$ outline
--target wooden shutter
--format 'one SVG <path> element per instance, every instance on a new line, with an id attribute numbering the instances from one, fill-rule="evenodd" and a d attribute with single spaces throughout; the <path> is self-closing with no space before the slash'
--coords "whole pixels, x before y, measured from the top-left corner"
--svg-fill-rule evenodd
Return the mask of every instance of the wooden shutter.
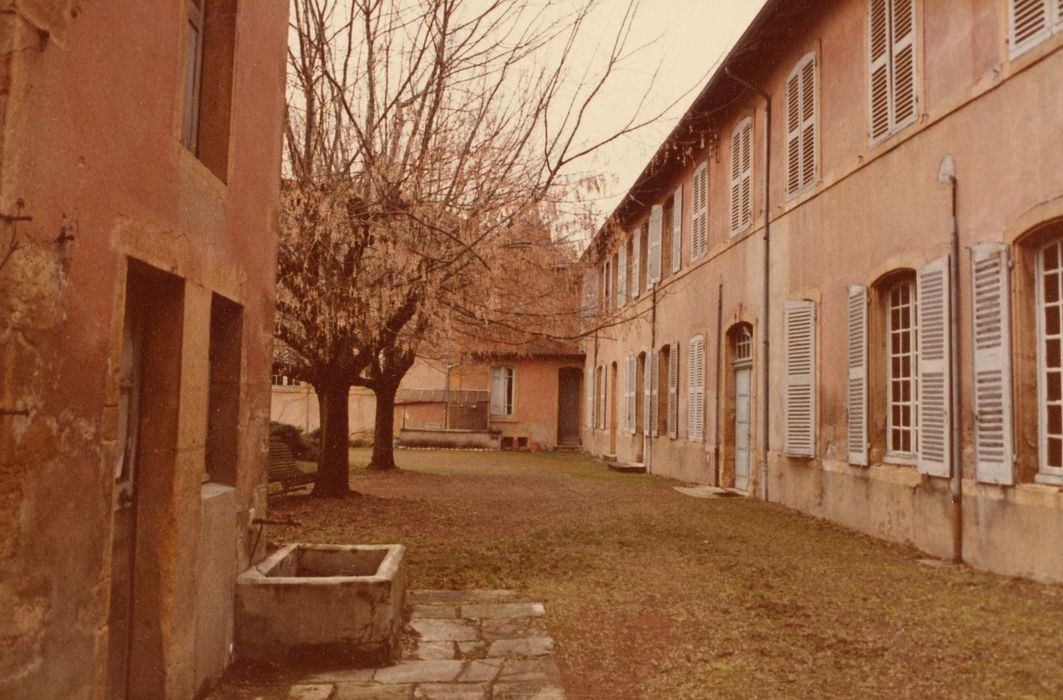
<path id="1" fill-rule="evenodd" d="M 1057 32 L 1063 30 L 1063 0 L 1056 0 L 1055 7 L 1054 27 Z"/>
<path id="2" fill-rule="evenodd" d="M 921 473 L 946 477 L 950 474 L 951 454 L 950 398 L 951 394 L 950 359 L 951 350 L 949 320 L 949 265 L 947 256 L 930 262 L 917 272 L 918 363 L 919 367 L 918 386 L 919 405 L 918 409 L 919 451 L 917 466 Z"/>
<path id="3" fill-rule="evenodd" d="M 655 284 L 661 280 L 661 253 L 663 210 L 662 205 L 654 205 L 651 210 L 649 225 L 647 260 L 647 284 Z"/>
<path id="4" fill-rule="evenodd" d="M 751 185 L 752 163 L 752 119 L 747 117 L 736 128 L 732 136 L 732 172 L 731 195 L 731 231 L 732 235 L 744 230 L 752 221 L 752 194 Z"/>
<path id="5" fill-rule="evenodd" d="M 673 198 L 673 213 L 671 247 L 670 256 L 670 270 L 672 274 L 677 273 L 681 268 L 682 229 L 683 213 L 683 188 L 681 184 L 675 192 Z"/>
<path id="6" fill-rule="evenodd" d="M 651 353 L 651 368 L 650 397 L 651 401 L 650 410 L 651 434 L 656 438 L 659 433 L 659 373 L 660 369 L 659 356 L 659 352 L 655 350 Z"/>
<path id="7" fill-rule="evenodd" d="M 1009 0 L 1009 33 L 1010 55 L 1014 57 L 1044 40 L 1050 33 L 1050 26 L 1052 10 L 1051 4 L 1056 4 L 1054 19 L 1058 22 L 1063 11 L 1063 2 L 1059 0 Z"/>
<path id="8" fill-rule="evenodd" d="M 688 440 L 695 442 L 701 442 L 704 438 L 704 337 L 699 335 L 690 339 L 688 349 Z"/>
<path id="9" fill-rule="evenodd" d="M 625 362 L 625 430 L 629 433 L 634 433 L 635 423 L 636 373 L 636 367 L 634 355 L 627 355 Z"/>
<path id="10" fill-rule="evenodd" d="M 583 318 L 589 318 L 595 314 L 597 310 L 597 300 L 598 296 L 597 287 L 597 271 L 593 269 L 585 271 L 583 279 Z"/>
<path id="11" fill-rule="evenodd" d="M 644 436 L 652 436 L 651 419 L 653 414 L 651 410 L 652 396 L 651 388 L 653 383 L 654 367 L 653 357 L 654 351 L 652 348 L 647 352 L 644 364 L 644 409 L 643 413 L 644 425 Z"/>
<path id="12" fill-rule="evenodd" d="M 801 188 L 801 77 L 799 67 L 791 75 L 787 81 L 785 89 L 786 97 L 786 127 L 787 161 L 786 181 L 787 193 L 791 195 L 797 193 Z"/>
<path id="13" fill-rule="evenodd" d="M 802 189 L 814 186 L 816 175 L 817 101 L 816 78 L 816 58 L 814 52 L 806 58 L 801 70 L 801 93 L 800 97 L 801 119 L 801 185 Z"/>
<path id="14" fill-rule="evenodd" d="M 915 27 L 915 0 L 892 0 L 891 27 L 892 43 L 891 68 L 892 90 L 892 120 L 891 129 L 895 131 L 915 121 L 917 114 Z"/>
<path id="15" fill-rule="evenodd" d="M 1007 248 L 1000 243 L 986 243 L 974 246 L 971 252 L 972 266 L 973 332 L 973 396 L 975 427 L 975 467 L 977 481 L 1009 485 L 1014 483 L 1012 463 L 1013 441 L 1012 434 L 1009 287 Z"/>
<path id="16" fill-rule="evenodd" d="M 594 389 L 595 383 L 593 377 L 588 377 L 584 375 L 585 391 L 585 409 L 584 424 L 586 428 L 590 429 L 594 427 Z"/>
<path id="17" fill-rule="evenodd" d="M 678 365 L 679 343 L 672 343 L 669 350 L 666 427 L 668 436 L 673 439 L 678 437 Z"/>
<path id="18" fill-rule="evenodd" d="M 640 232 L 637 228 L 632 235 L 632 254 L 631 269 L 630 292 L 630 297 L 632 301 L 636 300 L 641 292 L 640 287 L 640 269 L 641 237 Z"/>
<path id="19" fill-rule="evenodd" d="M 863 285 L 851 285 L 848 290 L 848 376 L 847 380 L 848 428 L 848 460 L 850 464 L 865 466 L 869 464 L 868 446 L 867 395 L 867 350 L 868 338 L 867 317 L 868 313 L 867 290 Z"/>
<path id="20" fill-rule="evenodd" d="M 815 432 L 815 303 L 803 300 L 787 301 L 784 312 L 786 384 L 785 405 L 785 453 L 792 456 L 811 457 L 816 455 Z"/>
<path id="21" fill-rule="evenodd" d="M 872 142 L 876 142 L 890 133 L 891 98 L 890 93 L 890 57 L 889 0 L 869 0 L 869 62 L 870 130 Z"/>
<path id="22" fill-rule="evenodd" d="M 692 260 L 702 257 L 707 249 L 707 184 L 708 166 L 707 162 L 703 162 L 695 171 L 692 180 L 692 208 L 691 255 Z"/>
<path id="23" fill-rule="evenodd" d="M 626 304 L 627 282 L 627 272 L 626 245 L 621 244 L 617 256 L 617 280 L 616 298 L 618 307 L 622 307 Z"/>

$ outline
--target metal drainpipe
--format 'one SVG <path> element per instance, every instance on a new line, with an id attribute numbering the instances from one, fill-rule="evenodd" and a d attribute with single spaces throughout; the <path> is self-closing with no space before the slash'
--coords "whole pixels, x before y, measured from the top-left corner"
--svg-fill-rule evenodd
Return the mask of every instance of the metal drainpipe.
<path id="1" fill-rule="evenodd" d="M 651 346 L 650 351 L 651 357 L 647 358 L 652 369 L 654 365 L 653 359 L 656 355 L 657 284 L 651 284 Z M 645 457 L 647 473 L 653 473 L 653 451 L 655 426 L 647 425 L 646 436 L 647 449 Z M 651 387 L 653 379 L 659 379 L 660 367 L 657 367 L 656 377 L 651 375 Z M 652 406 L 651 405 L 648 415 L 653 416 Z M 660 390 L 660 384 L 658 380 L 658 397 Z M 650 400 L 653 400 L 652 392 L 650 392 Z"/>
<path id="2" fill-rule="evenodd" d="M 761 392 L 762 414 L 762 457 L 761 472 L 763 501 L 768 501 L 768 456 L 770 445 L 770 348 L 769 338 L 770 318 L 770 198 L 771 176 L 771 137 L 772 133 L 771 98 L 767 92 L 734 74 L 726 65 L 723 72 L 738 83 L 760 95 L 765 101 L 765 154 L 764 212 L 765 216 L 763 238 L 764 246 L 763 275 L 762 335 L 762 388 Z"/>
<path id="3" fill-rule="evenodd" d="M 950 402 L 950 421 L 952 464 L 950 479 L 950 522 L 952 534 L 952 560 L 957 563 L 963 562 L 963 502 L 962 415 L 962 405 L 960 369 L 959 318 L 959 251 L 958 228 L 958 181 L 955 174 L 955 161 L 951 155 L 946 155 L 939 168 L 938 179 L 950 186 L 951 208 L 950 256 L 949 268 L 950 274 L 950 302 L 949 306 L 951 347 L 950 358 L 951 389 Z"/>
<path id="4" fill-rule="evenodd" d="M 722 297 L 723 283 L 721 279 L 718 289 L 716 335 L 716 372 L 714 381 L 715 387 L 715 407 L 714 416 L 715 420 L 714 435 L 714 486 L 719 487 L 721 478 L 720 457 L 721 418 L 720 413 L 721 398 L 722 354 L 723 343 L 722 334 Z"/>

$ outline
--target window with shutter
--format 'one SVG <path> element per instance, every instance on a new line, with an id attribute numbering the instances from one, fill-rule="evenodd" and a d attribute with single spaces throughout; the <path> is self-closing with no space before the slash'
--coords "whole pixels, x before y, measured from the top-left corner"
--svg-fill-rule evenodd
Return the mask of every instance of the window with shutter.
<path id="1" fill-rule="evenodd" d="M 641 238 L 639 230 L 635 230 L 632 234 L 632 252 L 631 269 L 630 292 L 630 297 L 634 302 L 641 293 L 640 284 L 640 259 L 641 255 L 640 246 L 640 240 Z"/>
<path id="2" fill-rule="evenodd" d="M 810 53 L 801 59 L 795 67 L 786 83 L 787 167 L 787 195 L 793 196 L 814 185 L 816 173 L 816 68 L 815 53 Z"/>
<path id="3" fill-rule="evenodd" d="M 869 0 L 869 75 L 870 135 L 873 144 L 914 122 L 917 116 L 917 72 L 915 0 Z"/>
<path id="4" fill-rule="evenodd" d="M 651 285 L 660 282 L 661 276 L 661 246 L 663 215 L 663 207 L 655 204 L 650 211 L 647 259 L 647 284 Z"/>
<path id="5" fill-rule="evenodd" d="M 1037 278 L 1039 397 L 1039 478 L 1055 483 L 1063 483 L 1063 241 L 1057 239 L 1042 249 L 1037 257 Z"/>
<path id="6" fill-rule="evenodd" d="M 918 374 L 916 344 L 917 291 L 914 278 L 906 278 L 895 282 L 886 291 L 886 352 L 887 382 L 886 391 L 887 405 L 886 456 L 889 461 L 911 463 L 918 449 L 917 434 L 917 378 Z"/>
<path id="7" fill-rule="evenodd" d="M 670 267 L 672 275 L 678 272 L 681 268 L 682 232 L 683 192 L 683 188 L 681 184 L 675 192 L 673 196 L 673 209 L 672 232 L 670 258 Z"/>
<path id="8" fill-rule="evenodd" d="M 585 392 L 585 409 L 584 424 L 587 429 L 592 429 L 594 426 L 594 387 L 595 383 L 594 379 L 588 379 L 586 375 L 584 376 Z"/>
<path id="9" fill-rule="evenodd" d="M 1009 0 L 1009 56 L 1014 58 L 1041 42 L 1050 36 L 1054 27 L 1058 30 L 1063 4 L 1060 0 Z"/>
<path id="10" fill-rule="evenodd" d="M 815 430 L 815 304 L 809 300 L 787 301 L 784 313 L 784 332 L 786 393 L 785 398 L 785 433 L 784 448 L 787 455 L 813 458 L 816 453 Z"/>
<path id="11" fill-rule="evenodd" d="M 975 472 L 978 481 L 999 484 L 1014 484 L 1012 464 L 1011 359 L 1010 336 L 1009 291 L 1007 248 L 998 242 L 975 245 L 971 251 L 972 274 L 973 364 L 974 377 L 973 392 L 975 431 Z"/>
<path id="12" fill-rule="evenodd" d="M 651 389 L 654 382 L 653 377 L 655 373 L 655 362 L 654 360 L 655 354 L 652 349 L 647 352 L 644 364 L 644 385 L 643 418 L 644 436 L 652 436 L 651 421 L 653 414 L 651 407 L 653 395 Z"/>
<path id="13" fill-rule="evenodd" d="M 693 442 L 701 442 L 704 438 L 704 337 L 699 335 L 689 339 L 687 359 L 688 363 L 688 439 Z"/>
<path id="14" fill-rule="evenodd" d="M 917 309 L 918 343 L 918 455 L 917 466 L 920 472 L 936 476 L 949 477 L 951 466 L 951 438 L 949 405 L 951 392 L 949 311 L 950 307 L 948 256 L 930 262 L 917 272 L 917 292 L 919 301 Z"/>
<path id="15" fill-rule="evenodd" d="M 752 117 L 746 117 L 734 130 L 731 141 L 732 157 L 731 184 L 731 219 L 730 226 L 731 234 L 735 235 L 749 227 L 752 221 Z"/>
<path id="16" fill-rule="evenodd" d="M 674 343 L 669 347 L 668 362 L 668 382 L 667 405 L 666 428 L 668 436 L 673 439 L 678 438 L 678 343 Z"/>
<path id="17" fill-rule="evenodd" d="M 635 430 L 636 418 L 635 414 L 636 406 L 636 359 L 634 355 L 630 355 L 626 357 L 625 388 L 625 428 L 628 433 L 634 434 Z"/>
<path id="18" fill-rule="evenodd" d="M 707 251 L 707 222 L 708 166 L 707 162 L 703 162 L 694 172 L 692 180 L 692 206 L 691 249 L 691 260 L 700 259 Z"/>
<path id="19" fill-rule="evenodd" d="M 621 245 L 617 255 L 617 275 L 618 279 L 616 289 L 617 307 L 622 307 L 626 304 L 627 284 L 627 271 L 626 246 Z"/>
<path id="20" fill-rule="evenodd" d="M 865 466 L 869 465 L 867 415 L 867 345 L 868 341 L 867 314 L 867 289 L 861 285 L 851 285 L 848 291 L 848 375 L 847 393 L 848 413 L 848 460 L 850 464 Z"/>
<path id="21" fill-rule="evenodd" d="M 659 435 L 659 424 L 660 379 L 659 375 L 660 371 L 659 351 L 651 353 L 650 402 L 650 419 L 652 434 L 653 438 Z"/>
<path id="22" fill-rule="evenodd" d="M 582 308 L 584 320 L 592 317 L 597 311 L 597 300 L 598 296 L 597 289 L 597 271 L 593 269 L 585 271 L 583 278 L 583 299 Z"/>

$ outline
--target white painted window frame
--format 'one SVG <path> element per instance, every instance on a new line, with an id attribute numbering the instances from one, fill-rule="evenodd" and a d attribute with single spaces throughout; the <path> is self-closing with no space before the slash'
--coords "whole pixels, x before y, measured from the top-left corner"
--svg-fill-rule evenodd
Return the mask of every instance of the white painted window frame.
<path id="1" fill-rule="evenodd" d="M 885 352 L 886 447 L 883 462 L 891 464 L 913 466 L 917 463 L 919 428 L 918 418 L 919 402 L 918 388 L 919 384 L 918 359 L 918 289 L 914 274 L 895 281 L 884 290 L 886 315 L 884 348 Z M 893 374 L 892 367 L 893 354 L 891 344 L 894 330 L 892 322 L 892 291 L 902 285 L 909 287 L 910 297 L 910 326 L 908 330 L 911 344 L 909 354 L 911 373 L 908 378 L 912 399 L 910 403 L 911 417 L 911 425 L 907 428 L 911 434 L 912 450 L 907 452 L 892 449 L 893 411 L 894 404 L 892 393 Z"/>
<path id="2" fill-rule="evenodd" d="M 1044 285 L 1044 254 L 1049 247 L 1060 246 L 1060 270 L 1063 275 L 1063 241 L 1057 238 L 1041 247 L 1037 252 L 1035 265 L 1036 269 L 1037 360 L 1038 412 L 1038 472 L 1035 476 L 1036 482 L 1063 486 L 1063 467 L 1054 467 L 1047 465 L 1047 431 L 1048 425 L 1045 350 L 1045 333 L 1044 318 L 1045 314 Z M 1061 304 L 1061 313 L 1063 313 L 1063 304 Z"/>
<path id="3" fill-rule="evenodd" d="M 491 367 L 491 394 L 490 409 L 492 418 L 511 419 L 516 415 L 517 392 L 516 371 L 512 365 L 497 365 Z M 496 412 L 495 391 L 496 375 L 500 372 L 505 374 L 502 381 L 506 382 L 509 397 L 502 396 L 503 412 Z"/>

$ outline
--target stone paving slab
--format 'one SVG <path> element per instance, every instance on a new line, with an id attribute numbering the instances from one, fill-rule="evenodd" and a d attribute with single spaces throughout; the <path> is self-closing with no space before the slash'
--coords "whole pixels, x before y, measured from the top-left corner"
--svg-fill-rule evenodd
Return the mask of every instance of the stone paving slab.
<path id="1" fill-rule="evenodd" d="M 409 591 L 407 600 L 411 603 L 409 629 L 417 638 L 416 647 L 397 664 L 377 669 L 345 669 L 309 674 L 290 687 L 290 700 L 496 700 L 501 698 L 518 700 L 563 700 L 565 696 L 560 671 L 553 657 L 554 645 L 542 619 L 546 612 L 542 603 L 520 600 L 512 590 L 453 591 Z"/>

